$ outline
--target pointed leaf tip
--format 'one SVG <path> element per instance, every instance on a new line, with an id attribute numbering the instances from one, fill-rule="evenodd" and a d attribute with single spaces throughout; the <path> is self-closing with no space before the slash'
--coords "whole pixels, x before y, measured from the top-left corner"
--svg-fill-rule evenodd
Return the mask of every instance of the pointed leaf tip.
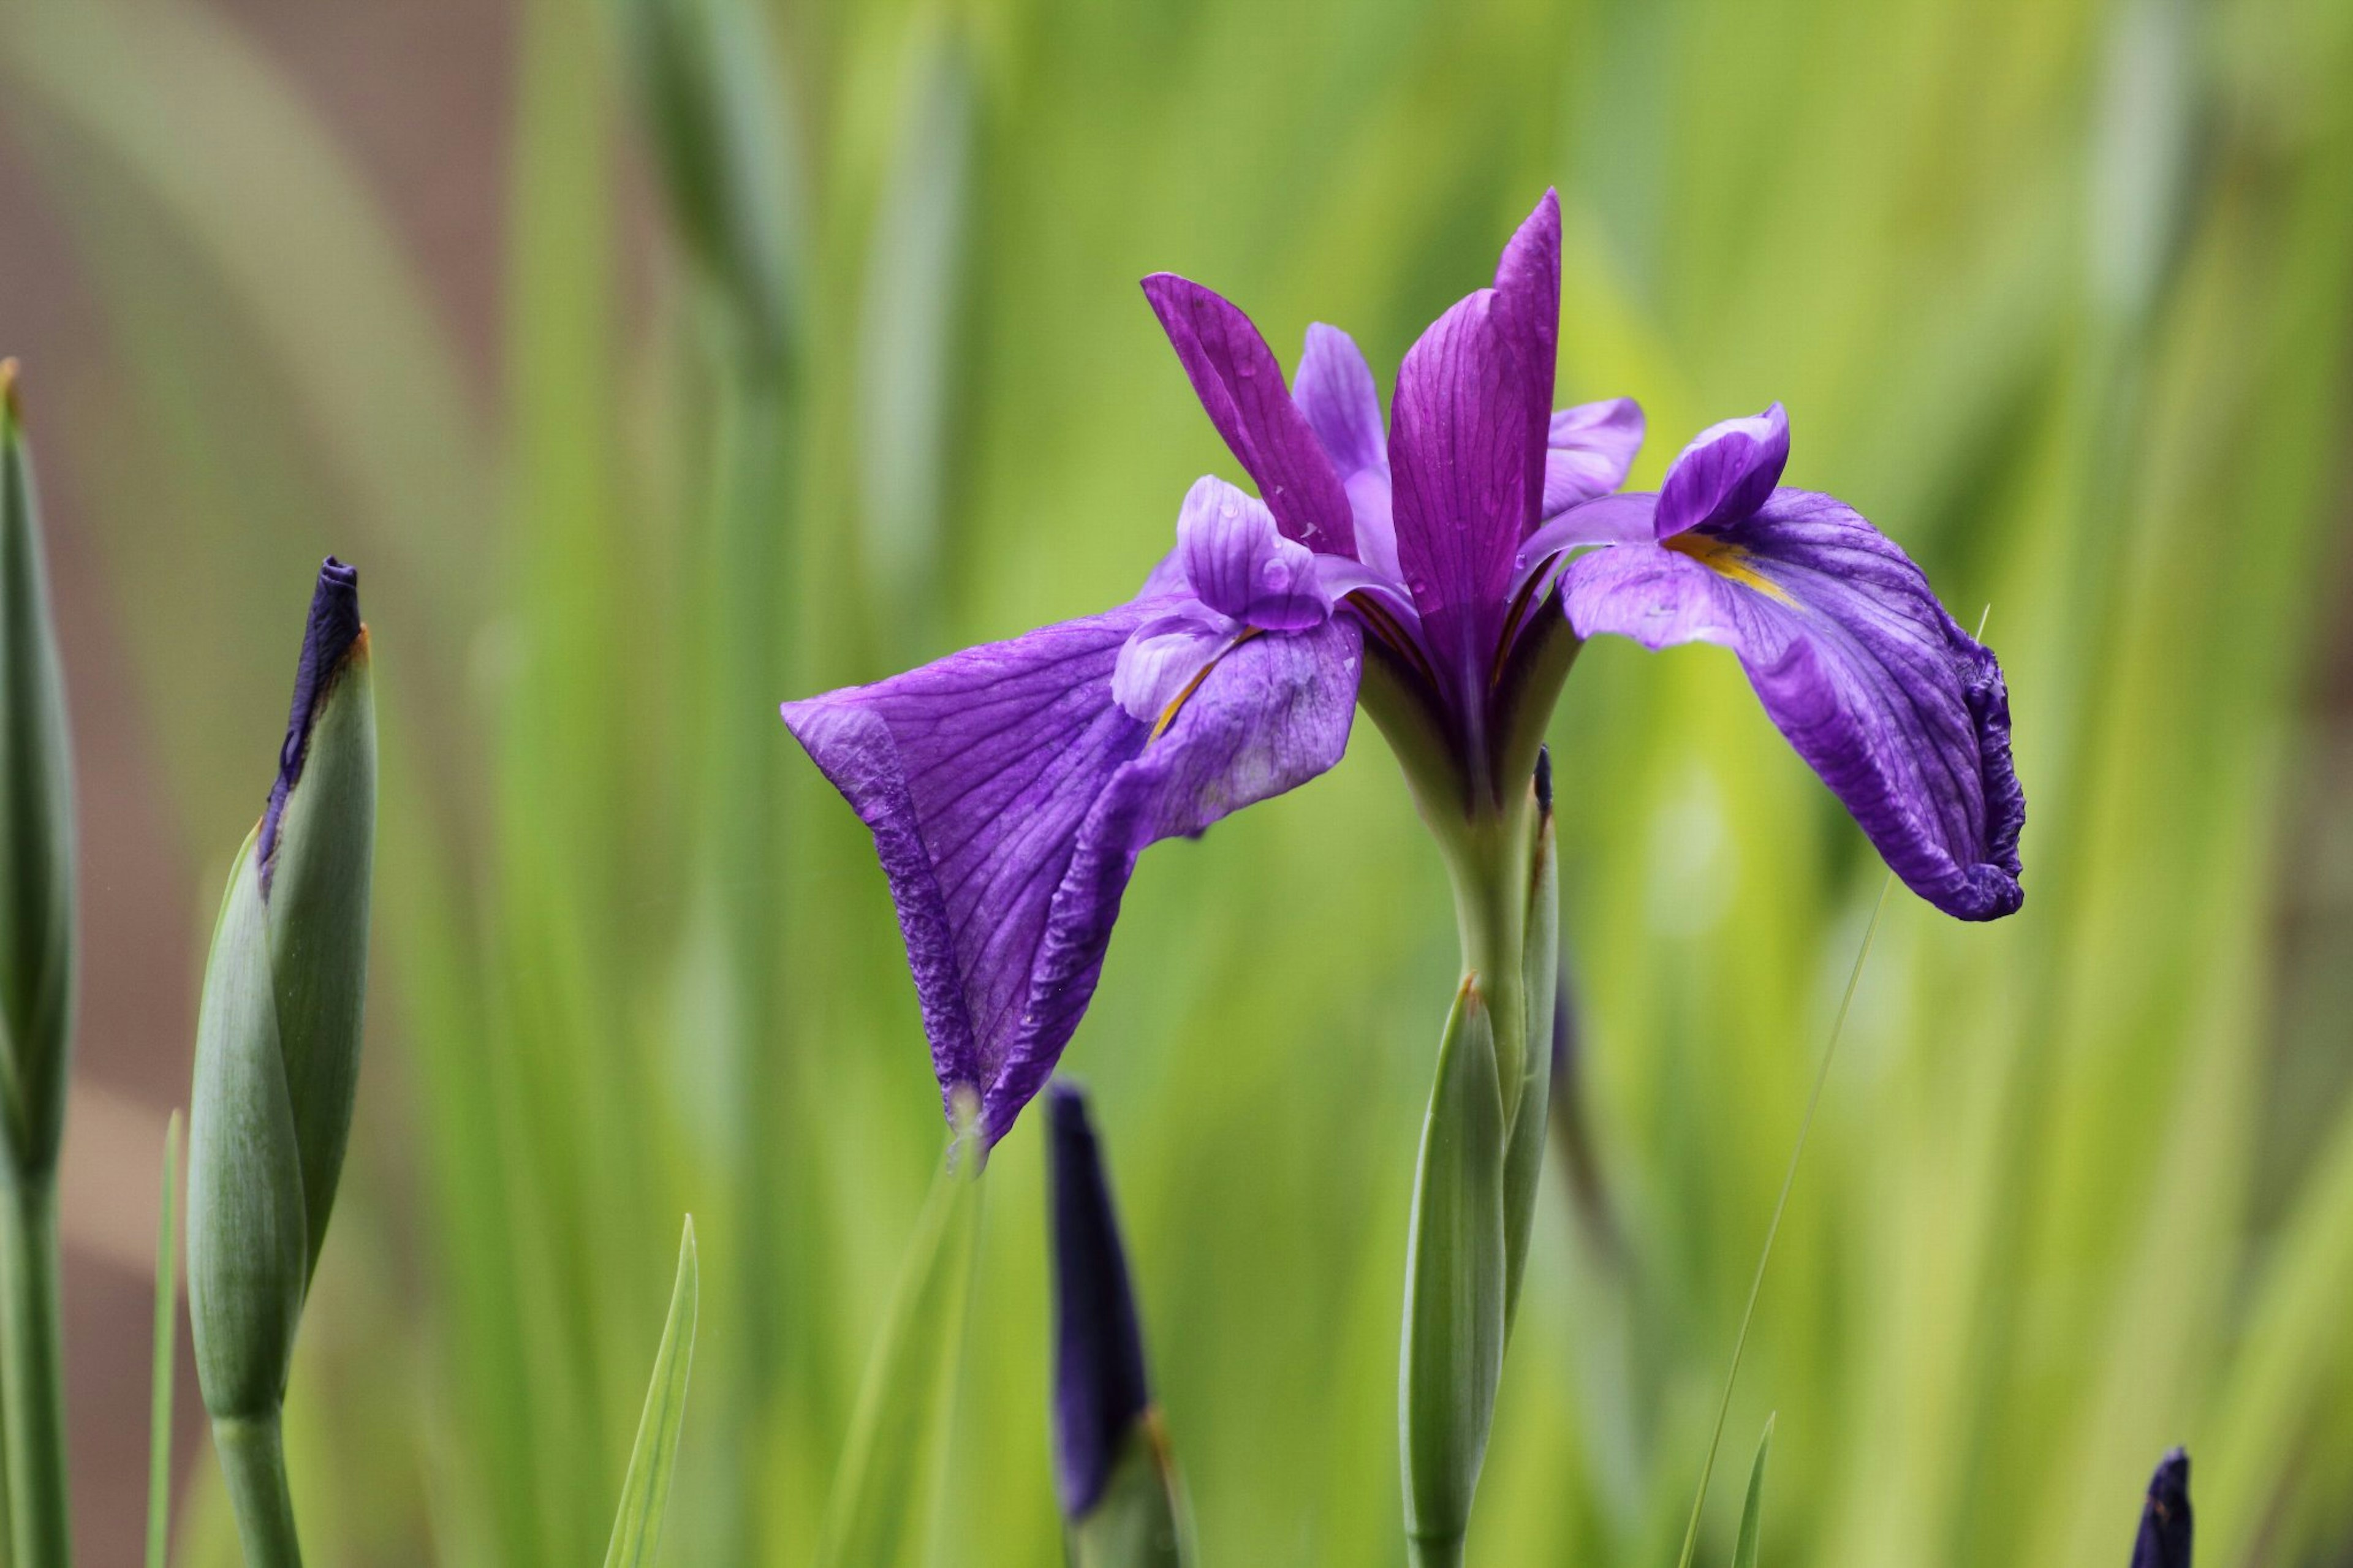
<path id="1" fill-rule="evenodd" d="M 22 422 L 21 405 L 18 394 L 19 363 L 15 357 L 0 358 L 0 411 L 5 411 L 5 417 L 12 430 Z"/>

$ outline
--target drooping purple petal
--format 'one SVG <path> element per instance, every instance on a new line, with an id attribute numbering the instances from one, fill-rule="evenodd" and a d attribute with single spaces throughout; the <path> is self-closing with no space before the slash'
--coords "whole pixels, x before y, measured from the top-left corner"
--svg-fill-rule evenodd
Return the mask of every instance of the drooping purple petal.
<path id="1" fill-rule="evenodd" d="M 1398 560 L 1432 651 L 1457 687 L 1456 700 L 1471 701 L 1492 658 L 1528 506 L 1525 489 L 1531 473 L 1526 401 L 1531 378 L 1493 290 L 1480 290 L 1453 306 L 1412 346 L 1400 369 L 1389 431 L 1394 516 Z"/>
<path id="2" fill-rule="evenodd" d="M 1960 919 L 1987 920 L 2012 913 L 2022 900 L 2017 845 L 2025 806 L 2010 760 L 2007 693 L 1996 658 L 1953 622 L 1909 557 L 1852 510 L 1827 495 L 1778 490 L 1755 516 L 1727 530 L 1682 533 L 1665 543 L 1635 542 L 1593 551 L 1570 562 L 1563 579 L 1568 615 L 1580 637 L 1616 632 L 1653 649 L 1696 640 L 1733 648 L 1773 721 L 1853 816 L 1892 868 L 1920 896 Z"/>
<path id="3" fill-rule="evenodd" d="M 1124 710 L 1141 721 L 1154 724 L 1191 686 L 1196 679 L 1235 644 L 1244 628 L 1236 621 L 1194 601 L 1180 597 L 1173 609 L 1143 624 L 1121 648 L 1113 676 L 1113 698 Z"/>
<path id="4" fill-rule="evenodd" d="M 1550 416 L 1542 510 L 1543 519 L 1551 520 L 1568 509 L 1609 494 L 1622 484 L 1646 433 L 1644 417 L 1639 404 L 1632 398 L 1618 398 L 1556 410 Z"/>
<path id="5" fill-rule="evenodd" d="M 1174 274 L 1156 274 L 1144 279 L 1143 288 L 1214 426 L 1256 484 L 1285 536 L 1324 552 L 1354 554 L 1353 530 L 1347 497 L 1325 451 L 1286 388 L 1279 363 L 1247 315 L 1215 292 Z"/>
<path id="6" fill-rule="evenodd" d="M 1753 514 L 1773 494 L 1788 458 L 1789 434 L 1786 412 L 1778 401 L 1762 415 L 1723 421 L 1704 430 L 1683 449 L 1670 468 L 1661 490 L 1656 524 L 1658 537 L 1662 540 L 1696 527 L 1727 527 Z"/>
<path id="7" fill-rule="evenodd" d="M 2178 1447 L 2168 1452 L 2157 1467 L 2147 1489 L 2129 1568 L 2191 1568 L 2194 1519 L 2189 1492 L 2189 1461 L 2185 1450 Z"/>
<path id="8" fill-rule="evenodd" d="M 1094 1510 L 1125 1444 L 1151 1405 L 1141 1331 L 1115 1211 L 1100 1150 L 1082 1093 L 1066 1080 L 1055 1080 L 1049 1089 L 1049 1166 L 1052 1251 L 1055 1356 L 1054 1425 L 1057 1488 L 1064 1515 L 1075 1521 Z"/>
<path id="9" fill-rule="evenodd" d="M 1348 333 L 1322 322 L 1309 326 L 1292 395 L 1344 482 L 1360 471 L 1387 468 L 1386 437 L 1376 382 L 1362 353 Z"/>
<path id="10" fill-rule="evenodd" d="M 951 1108 L 960 1089 L 980 1096 L 984 1137 L 999 1139 L 1049 1074 L 1090 1001 L 1124 888 L 1140 851 L 1159 838 L 1198 833 L 1229 813 L 1295 786 L 1334 765 L 1345 747 L 1361 667 L 1360 633 L 1336 618 L 1303 633 L 1250 636 L 1220 658 L 1160 733 L 1113 701 L 1112 679 L 1123 647 L 1141 626 L 1177 606 L 1166 599 L 1139 603 L 961 653 L 886 681 L 785 705 L 786 725 L 871 828 L 896 903 L 942 1090 Z"/>
<path id="11" fill-rule="evenodd" d="M 1316 556 L 1308 548 L 1282 535 L 1270 510 L 1261 502 L 1219 478 L 1204 477 L 1191 488 L 1180 510 L 1177 543 L 1192 594 L 1211 609 L 1261 629 L 1293 632 L 1316 624 L 1329 616 L 1330 603 L 1317 586 Z"/>
<path id="12" fill-rule="evenodd" d="M 1507 244 L 1499 260 L 1493 283 L 1498 316 L 1510 337 L 1520 369 L 1517 390 L 1524 426 L 1522 500 L 1526 511 L 1517 521 L 1516 534 L 1523 537 L 1538 524 L 1540 505 L 1546 489 L 1546 446 L 1556 373 L 1560 308 L 1561 229 L 1557 194 L 1549 188 Z"/>
<path id="13" fill-rule="evenodd" d="M 313 725 L 325 699 L 346 667 L 353 649 L 365 633 L 359 611 L 356 569 L 331 555 L 325 559 L 318 574 L 300 657 L 288 727 L 281 745 L 278 773 L 269 795 L 256 848 L 264 894 L 270 890 L 280 826 L 287 802 L 303 772 Z"/>

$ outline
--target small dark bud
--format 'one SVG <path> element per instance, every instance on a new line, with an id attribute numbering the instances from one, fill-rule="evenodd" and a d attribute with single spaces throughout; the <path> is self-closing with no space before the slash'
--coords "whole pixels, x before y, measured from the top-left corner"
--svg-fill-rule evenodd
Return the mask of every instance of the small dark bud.
<path id="1" fill-rule="evenodd" d="M 2186 1451 L 2177 1447 L 2162 1458 L 2149 1482 L 2130 1568 L 2190 1568 L 2192 1559 L 2193 1515 L 2189 1493 L 2189 1460 Z"/>
<path id="2" fill-rule="evenodd" d="M 1548 746 L 1540 746 L 1535 771 L 1534 787 L 1540 813 L 1544 817 L 1549 817 L 1553 810 L 1553 786 L 1552 769 Z"/>
<path id="3" fill-rule="evenodd" d="M 1056 1361 L 1054 1408 L 1058 1489 L 1064 1513 L 1074 1521 L 1088 1515 L 1101 1500 L 1117 1462 L 1140 1429 L 1150 1404 L 1141 1334 L 1117 1220 L 1082 1091 L 1059 1079 L 1050 1087 L 1050 1183 L 1053 1246 Z"/>
<path id="4" fill-rule="evenodd" d="M 288 798 L 301 779 L 320 710 L 364 631 L 359 610 L 356 569 L 330 555 L 321 566 L 300 658 L 287 731 L 280 752 L 278 772 L 269 795 L 258 847 L 265 894 L 273 878 L 279 833 Z"/>

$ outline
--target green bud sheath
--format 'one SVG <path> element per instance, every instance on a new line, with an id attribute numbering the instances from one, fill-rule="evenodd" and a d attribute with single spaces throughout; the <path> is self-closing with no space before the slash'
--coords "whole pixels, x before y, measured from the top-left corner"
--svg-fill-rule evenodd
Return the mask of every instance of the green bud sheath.
<path id="1" fill-rule="evenodd" d="M 54 1170 L 61 1135 L 68 1073 L 73 965 L 75 839 L 69 751 L 62 679 L 49 605 L 33 481 L 21 428 L 14 361 L 0 362 L 0 1128 L 11 1165 L 21 1175 L 45 1181 Z"/>
<path id="2" fill-rule="evenodd" d="M 1421 1143 L 1410 1232 L 1400 1377 L 1401 1430 L 1407 1531 L 1418 1565 L 1457 1563 L 1485 1451 L 1504 1342 L 1508 1291 L 1504 1215 L 1505 1125 L 1492 1018 L 1474 975 L 1464 980 L 1448 1020 Z"/>
<path id="3" fill-rule="evenodd" d="M 1174 1464 L 1156 1412 L 1149 1412 L 1130 1432 L 1099 1500 L 1085 1515 L 1070 1522 L 1066 1532 L 1070 1568 L 1180 1568 L 1191 1559 L 1183 1502 Z"/>
<path id="4" fill-rule="evenodd" d="M 241 848 L 216 924 L 200 1006 L 191 1110 L 187 1245 L 193 1344 L 205 1403 L 215 1419 L 272 1419 L 280 1405 L 310 1270 L 310 1247 L 300 1143 L 280 1040 L 265 907 L 255 851 L 259 829 Z"/>

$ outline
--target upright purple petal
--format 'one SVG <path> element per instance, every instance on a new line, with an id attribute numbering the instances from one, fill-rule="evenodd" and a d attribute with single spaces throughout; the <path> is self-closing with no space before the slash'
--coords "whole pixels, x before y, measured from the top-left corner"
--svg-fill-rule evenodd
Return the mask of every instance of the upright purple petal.
<path id="1" fill-rule="evenodd" d="M 1316 624 L 1329 616 L 1329 602 L 1318 588 L 1316 557 L 1308 548 L 1282 536 L 1270 511 L 1261 502 L 1216 477 L 1204 477 L 1193 485 L 1179 512 L 1178 544 L 1191 592 L 1204 604 L 1225 616 L 1265 630 L 1295 631 Z"/>
<path id="2" fill-rule="evenodd" d="M 1256 635 L 1219 658 L 1159 732 L 1113 700 L 1113 674 L 1130 636 L 1177 603 L 1159 598 L 970 650 L 889 680 L 785 705 L 786 723 L 871 829 L 893 894 L 944 1099 L 967 1089 L 982 1099 L 984 1136 L 999 1139 L 1047 1077 L 1090 1001 L 1122 896 L 1138 853 L 1158 838 L 1198 833 L 1229 813 L 1304 783 L 1339 760 L 1347 737 L 1360 670 L 1361 643 L 1354 624 L 1333 619 L 1306 633 Z"/>
<path id="3" fill-rule="evenodd" d="M 2191 1568 L 2194 1519 L 2189 1492 L 2189 1461 L 2185 1450 L 2176 1447 L 2164 1456 L 2149 1481 L 2129 1568 Z"/>
<path id="4" fill-rule="evenodd" d="M 1572 507 L 1606 496 L 1622 484 L 1646 433 L 1644 417 L 1639 404 L 1632 398 L 1618 398 L 1556 410 L 1550 417 L 1541 516 L 1549 521 Z"/>
<path id="5" fill-rule="evenodd" d="M 1286 536 L 1324 552 L 1354 554 L 1353 529 L 1347 496 L 1322 446 L 1286 388 L 1279 363 L 1247 315 L 1215 292 L 1174 274 L 1156 274 L 1144 279 L 1143 287 L 1213 425 L 1256 484 Z"/>
<path id="6" fill-rule="evenodd" d="M 1482 289 L 1460 301 L 1428 330 L 1404 358 L 1392 410 L 1390 450 L 1398 556 L 1433 653 L 1457 688 L 1453 700 L 1473 701 L 1491 662 L 1528 506 L 1530 426 L 1525 416 L 1531 375 L 1495 291 Z"/>
<path id="7" fill-rule="evenodd" d="M 1309 326 L 1292 395 L 1344 482 L 1361 470 L 1387 468 L 1386 437 L 1376 383 L 1368 364 L 1353 339 L 1345 331 L 1320 322 Z"/>
<path id="8" fill-rule="evenodd" d="M 1094 1510 L 1123 1450 L 1151 1406 L 1142 1335 L 1112 1194 L 1083 1094 L 1065 1079 L 1050 1085 L 1048 1156 L 1052 1249 L 1055 1356 L 1054 1432 L 1058 1491 L 1065 1517 L 1077 1520 Z"/>
<path id="9" fill-rule="evenodd" d="M 1547 430 L 1551 421 L 1560 310 L 1561 229 L 1557 193 L 1549 189 L 1504 247 L 1496 269 L 1493 287 L 1499 313 L 1522 368 L 1518 391 L 1525 430 L 1522 456 L 1525 469 L 1520 489 L 1526 514 L 1518 520 L 1520 537 L 1533 531 L 1539 521 L 1539 508 L 1546 492 Z"/>
<path id="10" fill-rule="evenodd" d="M 1753 514 L 1774 493 L 1790 451 L 1788 426 L 1783 406 L 1777 402 L 1760 416 L 1725 420 L 1705 429 L 1685 447 L 1670 468 L 1661 491 L 1656 524 L 1658 537 L 1662 540 L 1694 528 L 1729 526 Z"/>
<path id="11" fill-rule="evenodd" d="M 1852 510 L 1829 496 L 1780 489 L 1756 516 L 1727 530 L 1682 533 L 1664 543 L 1633 542 L 1591 552 L 1571 562 L 1563 578 L 1569 618 L 1580 637 L 1617 632 L 1654 649 L 1689 641 L 1716 642 L 1736 651 L 1772 721 L 1846 806 L 1895 873 L 1925 899 L 1960 919 L 1987 920 L 2012 913 L 2022 901 L 2017 846 L 2025 806 L 2010 761 L 2007 691 L 1995 657 L 1954 623 L 1905 554 Z"/>

